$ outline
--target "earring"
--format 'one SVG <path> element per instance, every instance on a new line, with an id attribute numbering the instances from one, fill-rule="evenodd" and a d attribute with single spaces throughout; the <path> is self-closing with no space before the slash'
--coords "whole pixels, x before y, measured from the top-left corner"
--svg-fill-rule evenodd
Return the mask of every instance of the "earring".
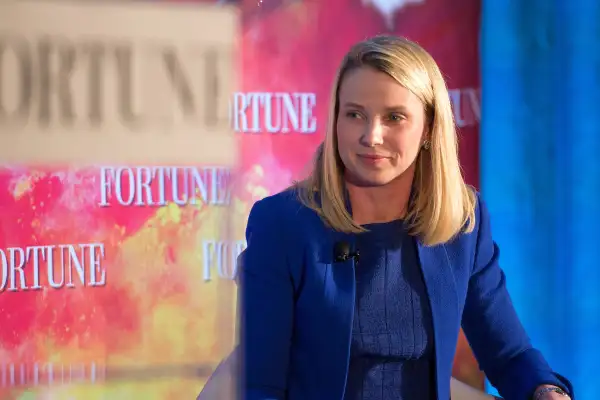
<path id="1" fill-rule="evenodd" d="M 422 145 L 423 149 L 428 150 L 430 147 L 430 142 L 427 140 L 425 140 Z"/>

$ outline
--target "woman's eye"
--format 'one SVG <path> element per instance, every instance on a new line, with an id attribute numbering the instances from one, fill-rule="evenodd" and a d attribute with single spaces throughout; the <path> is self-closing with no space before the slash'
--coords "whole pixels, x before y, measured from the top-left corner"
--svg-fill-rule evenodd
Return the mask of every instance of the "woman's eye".
<path id="1" fill-rule="evenodd" d="M 395 113 L 391 114 L 390 114 L 389 118 L 390 120 L 395 122 L 399 122 L 405 119 L 404 115 Z"/>
<path id="2" fill-rule="evenodd" d="M 356 119 L 361 118 L 361 116 L 358 112 L 350 111 L 349 113 L 348 111 L 346 115 L 350 118 Z"/>

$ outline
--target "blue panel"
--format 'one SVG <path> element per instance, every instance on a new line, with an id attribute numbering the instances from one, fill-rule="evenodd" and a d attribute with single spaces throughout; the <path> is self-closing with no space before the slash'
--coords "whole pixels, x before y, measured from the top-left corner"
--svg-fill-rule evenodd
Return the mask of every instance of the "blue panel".
<path id="1" fill-rule="evenodd" d="M 508 2 L 504 0 L 483 0 L 482 53 L 481 189 L 490 209 L 495 237 L 502 251 L 502 264 L 507 274 L 509 288 L 519 313 L 536 347 L 540 348 L 556 370 L 568 376 L 575 385 L 579 400 L 599 398 L 595 375 L 600 348 L 595 339 L 600 331 L 600 232 L 600 2 L 589 0 L 535 0 Z"/>

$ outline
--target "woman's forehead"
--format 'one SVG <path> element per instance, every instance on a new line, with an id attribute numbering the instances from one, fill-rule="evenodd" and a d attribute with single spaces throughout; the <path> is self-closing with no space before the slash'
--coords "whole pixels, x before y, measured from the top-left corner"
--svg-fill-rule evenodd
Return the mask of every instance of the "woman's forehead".
<path id="1" fill-rule="evenodd" d="M 415 106 L 420 107 L 421 103 L 417 97 L 409 90 L 396 81 L 394 78 L 383 72 L 377 71 L 371 68 L 360 68 L 348 72 L 343 78 L 340 85 L 338 102 L 341 107 L 368 108 L 375 107 L 385 109 L 401 109 L 411 108 Z"/>

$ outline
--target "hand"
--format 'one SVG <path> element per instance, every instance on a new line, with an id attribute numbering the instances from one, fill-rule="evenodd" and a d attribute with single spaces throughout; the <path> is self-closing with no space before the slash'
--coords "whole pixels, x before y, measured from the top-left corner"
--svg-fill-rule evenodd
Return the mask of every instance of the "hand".
<path id="1" fill-rule="evenodd" d="M 553 385 L 540 385 L 536 390 L 533 397 L 534 400 L 570 400 L 570 396 L 566 396 L 554 391 L 551 391 L 544 393 L 540 396 L 538 395 L 541 390 L 545 388 L 557 387 Z"/>

